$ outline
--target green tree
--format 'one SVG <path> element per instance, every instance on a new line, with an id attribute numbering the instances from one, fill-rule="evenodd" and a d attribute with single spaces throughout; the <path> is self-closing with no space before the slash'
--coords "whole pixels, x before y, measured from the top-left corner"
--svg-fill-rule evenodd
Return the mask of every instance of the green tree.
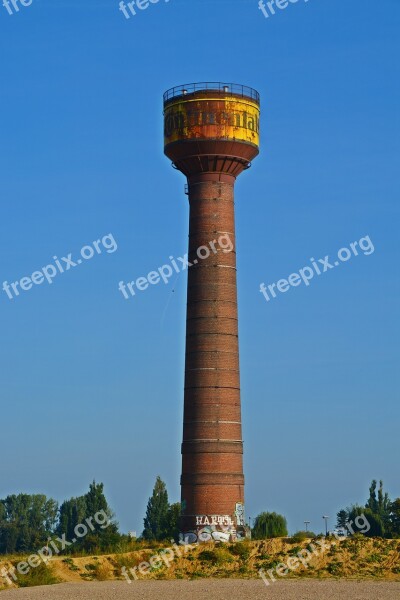
<path id="1" fill-rule="evenodd" d="M 391 503 L 387 491 L 384 495 L 383 490 L 383 483 L 381 479 L 380 483 L 380 487 L 378 491 L 378 513 L 382 515 L 386 514 L 390 511 L 390 507 Z"/>
<path id="2" fill-rule="evenodd" d="M 378 492 L 376 492 L 377 486 L 377 481 L 373 480 L 369 489 L 370 494 L 366 506 L 372 513 L 378 517 L 380 522 L 382 523 L 384 532 L 390 533 L 391 525 L 391 502 L 388 493 L 384 493 L 382 479 L 379 483 L 379 487 Z"/>
<path id="3" fill-rule="evenodd" d="M 87 525 L 88 530 L 87 534 L 78 539 L 73 547 L 68 547 L 71 553 L 75 547 L 83 548 L 88 551 L 99 549 L 103 550 L 113 547 L 120 541 L 121 537 L 118 531 L 118 525 L 113 519 L 113 514 L 109 506 L 104 493 L 104 484 L 94 482 L 89 485 L 89 490 L 85 495 L 67 500 L 61 505 L 59 515 L 59 521 L 57 532 L 59 536 L 65 533 L 65 538 L 69 541 L 77 537 L 75 531 L 76 526 L 81 524 L 86 526 L 86 520 L 90 519 L 90 526 Z M 102 518 L 98 519 L 101 523 L 97 523 L 95 517 L 98 513 L 102 513 L 106 515 L 106 519 Z"/>
<path id="4" fill-rule="evenodd" d="M 390 512 L 390 507 L 391 503 L 388 494 L 383 492 L 383 482 L 381 479 L 379 488 L 376 494 L 377 481 L 373 480 L 369 489 L 370 494 L 368 500 L 366 504 L 366 508 L 369 508 L 373 513 L 378 514 L 384 519 Z"/>
<path id="5" fill-rule="evenodd" d="M 176 542 L 179 538 L 180 528 L 181 504 L 180 501 L 179 503 L 174 503 L 169 506 L 166 516 L 165 531 L 166 537 L 171 540 L 173 538 Z"/>
<path id="6" fill-rule="evenodd" d="M 400 537 L 400 498 L 398 498 L 392 502 L 390 508 L 390 529 L 391 537 Z"/>
<path id="7" fill-rule="evenodd" d="M 346 528 L 346 525 L 348 521 L 348 517 L 349 511 L 348 509 L 341 509 L 337 514 L 337 525 L 335 525 L 339 528 Z"/>
<path id="8" fill-rule="evenodd" d="M 102 511 L 106 514 L 109 522 L 110 531 L 112 530 L 116 532 L 118 528 L 116 523 L 112 520 L 114 516 L 109 506 L 104 493 L 104 484 L 102 483 L 98 484 L 94 481 L 90 484 L 88 493 L 84 496 L 86 504 L 86 518 L 93 517 L 98 513 Z M 95 527 L 95 532 L 100 533 L 105 530 L 104 526 L 93 522 L 93 526 Z"/>
<path id="9" fill-rule="evenodd" d="M 385 527 L 382 519 L 380 515 L 376 513 L 374 513 L 371 509 L 356 505 L 353 505 L 349 512 L 349 522 L 355 533 L 360 533 L 357 529 L 357 525 L 356 518 L 363 516 L 369 522 L 370 529 L 362 534 L 367 537 L 385 537 Z"/>
<path id="10" fill-rule="evenodd" d="M 146 515 L 144 519 L 144 528 L 142 537 L 147 540 L 162 540 L 166 538 L 168 533 L 167 528 L 167 517 L 169 509 L 168 492 L 167 494 L 166 486 L 159 476 L 157 476 L 152 495 L 149 499 L 147 505 Z"/>
<path id="11" fill-rule="evenodd" d="M 83 523 L 87 514 L 87 508 L 85 495 L 80 497 L 72 498 L 63 502 L 60 508 L 59 515 L 59 521 L 57 529 L 57 534 L 61 537 L 64 533 L 67 540 L 71 540 L 75 538 L 74 530 L 77 525 Z"/>
<path id="12" fill-rule="evenodd" d="M 364 515 L 367 519 L 371 527 L 369 531 L 363 534 L 370 537 L 390 537 L 393 533 L 393 503 L 391 503 L 388 493 L 384 492 L 382 479 L 379 483 L 379 489 L 377 489 L 377 480 L 372 480 L 369 490 L 369 497 L 364 507 L 354 505 L 337 513 L 337 526 L 343 526 L 343 522 L 354 522 L 357 517 Z"/>
<path id="13" fill-rule="evenodd" d="M 97 513 L 103 513 L 107 518 L 106 522 L 96 523 L 96 521 L 92 521 L 92 526 L 95 529 L 82 539 L 82 546 L 89 551 L 98 547 L 102 550 L 115 547 L 122 539 L 118 531 L 118 524 L 113 520 L 114 516 L 109 506 L 104 493 L 104 483 L 97 484 L 94 480 L 90 485 L 88 493 L 85 495 L 86 509 L 86 518 L 94 517 Z"/>
<path id="14" fill-rule="evenodd" d="M 377 513 L 378 505 L 376 494 L 377 481 L 376 480 L 372 480 L 371 485 L 369 489 L 369 497 L 365 506 L 370 509 L 373 513 Z"/>
<path id="15" fill-rule="evenodd" d="M 269 538 L 284 537 L 288 535 L 286 518 L 274 512 L 264 512 L 256 517 L 252 531 L 252 536 L 256 539 L 264 539 Z"/>
<path id="16" fill-rule="evenodd" d="M 18 526 L 14 523 L 7 523 L 3 522 L 0 526 L 0 554 L 15 554 L 18 550 L 18 539 L 19 535 Z"/>
<path id="17" fill-rule="evenodd" d="M 49 536 L 54 532 L 58 510 L 58 505 L 56 501 L 40 494 L 34 495 L 20 494 L 18 495 L 10 495 L 3 500 L 0 500 L 0 552 L 22 552 L 34 550 L 45 544 Z"/>

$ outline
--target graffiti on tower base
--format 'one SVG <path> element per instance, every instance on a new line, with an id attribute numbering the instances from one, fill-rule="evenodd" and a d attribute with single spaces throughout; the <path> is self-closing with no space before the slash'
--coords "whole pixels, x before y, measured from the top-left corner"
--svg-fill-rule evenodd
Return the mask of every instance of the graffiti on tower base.
<path id="1" fill-rule="evenodd" d="M 250 536 L 248 529 L 244 524 L 244 517 L 242 513 L 238 516 L 236 511 L 236 524 L 230 515 L 199 515 L 195 516 L 195 527 L 191 530 L 180 534 L 181 541 L 188 543 L 202 543 L 214 541 L 219 542 L 233 542 L 242 540 Z M 239 513 L 241 509 L 236 508 Z M 244 508 L 242 504 L 240 506 Z"/>

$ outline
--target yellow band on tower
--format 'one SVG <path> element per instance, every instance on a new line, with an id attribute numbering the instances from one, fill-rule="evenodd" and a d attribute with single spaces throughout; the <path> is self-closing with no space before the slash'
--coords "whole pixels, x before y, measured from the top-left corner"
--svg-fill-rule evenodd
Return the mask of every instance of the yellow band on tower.
<path id="1" fill-rule="evenodd" d="M 179 141 L 202 139 L 203 140 L 211 139 L 222 140 L 242 141 L 259 146 L 259 129 L 260 109 L 258 104 L 249 98 L 236 98 L 231 96 L 210 98 L 209 96 L 202 98 L 197 93 L 195 98 L 189 99 L 182 97 L 167 105 L 164 112 L 164 127 L 165 145 Z"/>

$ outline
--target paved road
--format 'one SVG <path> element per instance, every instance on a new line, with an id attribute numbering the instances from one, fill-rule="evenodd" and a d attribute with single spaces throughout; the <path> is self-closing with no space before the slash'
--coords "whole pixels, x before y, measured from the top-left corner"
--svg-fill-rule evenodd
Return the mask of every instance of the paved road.
<path id="1" fill-rule="evenodd" d="M 252 600 L 343 600 L 400 600 L 400 582 L 370 582 L 318 581 L 308 580 L 278 582 L 268 587 L 260 580 L 231 580 L 161 581 L 142 581 L 134 582 L 130 585 L 126 582 L 105 582 L 68 584 L 12 590 L 0 592 L 0 600 L 75 600 L 177 600 Z"/>

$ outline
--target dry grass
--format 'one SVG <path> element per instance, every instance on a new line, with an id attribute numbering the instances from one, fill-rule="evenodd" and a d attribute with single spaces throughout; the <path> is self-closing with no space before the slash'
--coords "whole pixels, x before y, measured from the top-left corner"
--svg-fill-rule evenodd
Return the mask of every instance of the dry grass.
<path id="1" fill-rule="evenodd" d="M 224 545 L 206 544 L 195 547 L 186 553 L 181 548 L 181 557 L 177 556 L 168 568 L 164 563 L 157 568 L 153 568 L 145 575 L 138 575 L 142 579 L 186 579 L 190 580 L 202 578 L 240 578 L 247 579 L 259 577 L 259 569 L 267 571 L 286 561 L 289 556 L 294 556 L 302 550 L 309 548 L 311 543 L 318 547 L 316 541 L 309 540 L 296 544 L 285 538 Z M 312 578 L 325 579 L 357 579 L 400 580 L 400 540 L 384 540 L 377 538 L 350 538 L 336 543 L 326 550 L 321 550 L 312 557 L 307 567 L 302 566 L 289 574 L 286 579 Z M 94 557 L 58 557 L 51 559 L 48 567 L 33 569 L 25 579 L 19 576 L 19 585 L 41 585 L 58 581 L 101 581 L 123 579 L 121 571 L 124 566 L 128 569 L 136 567 L 161 551 L 161 547 L 151 549 L 141 550 L 124 554 L 112 554 Z M 15 565 L 24 558 L 12 556 L 12 560 L 0 561 L 0 567 Z M 0 576 L 0 589 L 8 587 Z"/>

